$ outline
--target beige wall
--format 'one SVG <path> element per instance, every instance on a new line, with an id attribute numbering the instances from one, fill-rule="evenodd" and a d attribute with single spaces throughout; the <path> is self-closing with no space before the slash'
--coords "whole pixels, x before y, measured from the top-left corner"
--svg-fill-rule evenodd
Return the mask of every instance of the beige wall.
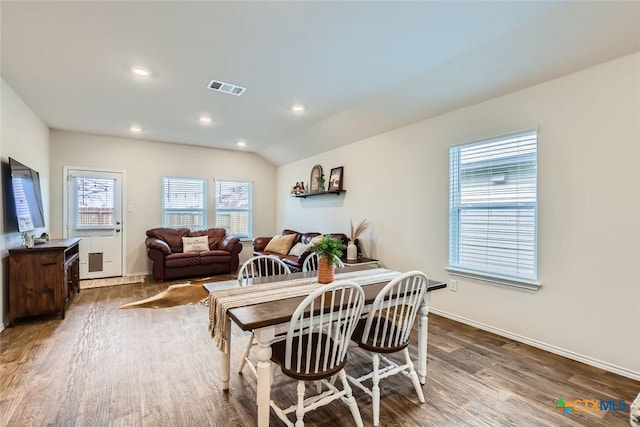
<path id="1" fill-rule="evenodd" d="M 0 109 L 0 156 L 4 168 L 8 162 L 8 158 L 11 157 L 39 172 L 41 183 L 46 227 L 42 229 L 37 229 L 33 232 L 38 235 L 47 230 L 50 223 L 49 213 L 49 130 L 44 124 L 22 100 L 4 80 L 0 80 L 0 96 L 1 100 Z M 0 281 L 1 285 L 0 300 L 0 315 L 2 319 L 0 323 L 0 330 L 4 329 L 4 325 L 8 320 L 8 249 L 22 245 L 21 236 L 15 224 L 5 224 L 4 190 L 0 199 L 0 224 L 2 224 L 2 237 L 0 241 L 0 255 L 2 259 L 0 270 Z M 4 178 L 0 173 L 0 189 L 4 188 Z"/>
<path id="2" fill-rule="evenodd" d="M 640 269 L 640 159 L 640 54 L 635 54 L 574 74 L 428 120 L 281 167 L 278 171 L 278 228 L 348 232 L 350 217 L 357 221 L 366 217 L 373 225 L 364 235 L 365 251 L 397 270 L 421 269 L 434 279 L 451 281 L 446 269 L 448 261 L 448 147 L 539 124 L 539 278 L 543 286 L 537 293 L 460 278 L 457 292 L 446 290 L 433 294 L 432 306 L 440 313 L 600 366 L 640 379 L 640 344 L 634 331 L 640 330 Z M 298 180 L 308 181 L 313 164 L 322 164 L 327 175 L 332 167 L 345 166 L 345 196 L 331 196 L 295 200 L 288 195 L 290 187 Z"/>
<path id="3" fill-rule="evenodd" d="M 253 206 L 253 230 L 255 235 L 274 234 L 275 214 L 275 167 L 266 161 L 251 153 L 163 143 L 142 140 L 100 136 L 64 131 L 51 131 L 51 234 L 57 236 L 63 235 L 63 166 L 98 168 L 125 171 L 126 200 L 123 224 L 125 228 L 125 275 L 148 274 L 150 268 L 144 244 L 146 229 L 161 226 L 161 176 L 208 177 L 209 227 L 214 225 L 214 178 L 254 181 Z M 250 247 L 246 244 L 241 258 L 246 258 Z M 134 212 L 126 212 L 130 206 Z"/>

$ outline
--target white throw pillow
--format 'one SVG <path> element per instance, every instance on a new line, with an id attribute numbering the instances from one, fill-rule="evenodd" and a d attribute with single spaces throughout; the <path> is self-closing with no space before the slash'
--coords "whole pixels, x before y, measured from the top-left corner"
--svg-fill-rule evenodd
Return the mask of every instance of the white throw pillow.
<path id="1" fill-rule="evenodd" d="M 301 243 L 296 243 L 291 249 L 288 254 L 291 255 L 295 256 L 299 256 L 307 250 L 308 246 L 307 244 Z"/>
<path id="2" fill-rule="evenodd" d="M 201 252 L 209 250 L 208 241 L 208 236 L 200 236 L 198 237 L 182 237 L 183 245 L 183 252 L 187 253 L 188 252 Z"/>
<path id="3" fill-rule="evenodd" d="M 310 247 L 315 246 L 318 242 L 324 238 L 324 235 L 320 235 L 311 239 L 308 245 Z"/>

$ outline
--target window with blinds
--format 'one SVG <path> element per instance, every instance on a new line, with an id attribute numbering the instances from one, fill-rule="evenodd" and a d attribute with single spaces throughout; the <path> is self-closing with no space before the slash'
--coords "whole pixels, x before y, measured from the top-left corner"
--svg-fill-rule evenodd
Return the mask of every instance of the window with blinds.
<path id="1" fill-rule="evenodd" d="M 99 178 L 75 177 L 76 203 L 76 229 L 104 229 L 115 228 L 115 179 Z"/>
<path id="2" fill-rule="evenodd" d="M 207 179 L 197 178 L 188 178 L 162 177 L 162 221 L 163 227 L 172 228 L 188 228 L 191 230 L 201 230 L 207 228 L 206 191 Z"/>
<path id="3" fill-rule="evenodd" d="M 516 281 L 531 282 L 537 280 L 537 130 L 473 143 L 450 148 L 450 185 L 449 270 L 465 272 Z"/>
<path id="4" fill-rule="evenodd" d="M 243 181 L 215 180 L 215 188 L 216 227 L 225 228 L 228 235 L 230 235 L 241 238 L 252 238 L 252 183 Z"/>

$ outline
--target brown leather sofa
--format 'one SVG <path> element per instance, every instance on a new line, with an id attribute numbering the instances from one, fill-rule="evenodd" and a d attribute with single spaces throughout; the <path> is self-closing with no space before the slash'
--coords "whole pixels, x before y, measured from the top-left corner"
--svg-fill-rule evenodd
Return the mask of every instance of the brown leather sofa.
<path id="1" fill-rule="evenodd" d="M 165 280 L 236 272 L 239 264 L 239 254 L 242 249 L 242 245 L 237 237 L 226 236 L 226 230 L 222 228 L 215 228 L 199 231 L 191 231 L 186 228 L 175 229 L 165 228 L 154 228 L 146 232 L 147 237 L 145 243 L 147 247 L 147 253 L 153 264 L 152 271 L 154 280 Z M 209 250 L 199 252 L 183 252 L 183 242 L 182 237 L 197 237 L 207 235 Z"/>
<path id="2" fill-rule="evenodd" d="M 273 237 L 272 235 L 268 237 L 258 237 L 253 240 L 254 249 L 253 256 L 266 255 L 276 256 L 287 264 L 290 268 L 292 272 L 296 272 L 301 271 L 302 266 L 307 256 L 312 252 L 308 249 L 299 255 L 294 255 L 284 254 L 267 251 L 265 249 Z M 281 235 L 297 234 L 292 246 L 298 243 L 308 244 L 313 238 L 328 233 L 309 232 L 299 232 L 294 230 L 286 229 L 282 231 Z M 342 241 L 345 246 L 343 253 L 343 257 L 346 256 L 346 247 L 350 239 L 344 233 L 329 233 L 333 237 Z M 358 245 L 357 239 L 355 244 Z"/>

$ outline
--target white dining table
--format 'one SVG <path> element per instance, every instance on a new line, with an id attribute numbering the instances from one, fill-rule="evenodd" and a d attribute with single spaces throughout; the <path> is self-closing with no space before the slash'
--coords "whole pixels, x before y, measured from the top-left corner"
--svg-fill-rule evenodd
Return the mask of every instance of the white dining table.
<path id="1" fill-rule="evenodd" d="M 242 288 L 250 289 L 256 295 L 265 295 L 260 289 L 272 289 L 264 292 L 278 293 L 280 298 L 264 301 L 264 296 L 258 298 L 261 302 L 252 301 L 252 295 L 243 296 L 241 304 L 235 303 L 224 311 L 223 318 L 213 319 L 215 311 L 220 312 L 220 304 L 228 293 L 233 281 L 208 283 L 203 286 L 210 292 L 210 320 L 223 323 L 218 325 L 218 348 L 222 351 L 221 376 L 223 390 L 229 390 L 231 350 L 231 325 L 235 322 L 243 331 L 254 331 L 257 346 L 256 355 L 257 391 L 256 395 L 258 427 L 269 426 L 271 379 L 271 344 L 278 340 L 288 329 L 291 316 L 308 292 L 309 287 L 322 286 L 315 282 L 316 271 L 258 278 L 253 280 L 253 285 Z M 365 293 L 365 306 L 364 313 L 368 312 L 376 296 L 392 277 L 401 273 L 369 266 L 358 266 L 345 269 L 336 270 L 335 280 L 349 279 L 360 283 Z M 418 319 L 418 355 L 417 372 L 421 383 L 426 384 L 427 368 L 427 349 L 429 304 L 431 291 L 446 288 L 446 283 L 429 280 L 426 294 L 420 308 Z M 298 287 L 305 295 L 286 297 L 287 292 Z M 283 287 L 280 292 L 272 288 Z"/>

